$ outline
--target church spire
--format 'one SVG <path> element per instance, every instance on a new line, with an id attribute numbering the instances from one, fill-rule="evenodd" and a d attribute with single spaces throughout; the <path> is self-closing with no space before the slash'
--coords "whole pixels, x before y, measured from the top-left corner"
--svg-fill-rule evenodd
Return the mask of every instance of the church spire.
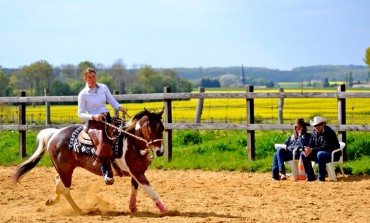
<path id="1" fill-rule="evenodd" d="M 241 71 L 240 82 L 244 85 L 246 85 L 246 78 L 245 77 L 243 64 L 242 63 Z"/>

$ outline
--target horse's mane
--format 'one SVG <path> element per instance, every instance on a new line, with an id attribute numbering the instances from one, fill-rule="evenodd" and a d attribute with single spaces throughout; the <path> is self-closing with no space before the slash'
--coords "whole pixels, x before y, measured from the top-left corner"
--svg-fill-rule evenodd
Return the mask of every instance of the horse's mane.
<path id="1" fill-rule="evenodd" d="M 142 111 L 138 113 L 133 117 L 126 123 L 126 131 L 131 131 L 135 126 L 138 120 L 139 120 L 145 115 L 145 111 Z"/>
<path id="2" fill-rule="evenodd" d="M 149 119 L 149 120 L 153 120 L 155 118 L 160 118 L 162 117 L 158 117 L 159 113 L 154 111 L 152 112 L 145 110 L 138 113 L 127 122 L 125 128 L 126 126 L 126 131 L 130 131 L 130 130 L 134 129 L 137 122 L 139 120 L 148 113 Z"/>

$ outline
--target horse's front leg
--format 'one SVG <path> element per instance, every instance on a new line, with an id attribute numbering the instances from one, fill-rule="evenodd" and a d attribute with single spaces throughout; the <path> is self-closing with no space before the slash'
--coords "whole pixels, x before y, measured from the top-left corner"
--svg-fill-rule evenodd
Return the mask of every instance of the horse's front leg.
<path id="1" fill-rule="evenodd" d="M 162 213 L 167 211 L 163 204 L 162 203 L 159 197 L 153 189 L 150 184 L 145 175 L 140 175 L 139 177 L 138 175 L 138 180 L 139 184 L 143 189 L 150 197 L 155 203 L 156 205 Z"/>
<path id="2" fill-rule="evenodd" d="M 137 205 L 136 207 L 137 199 L 137 194 L 138 186 L 139 186 L 137 182 L 136 182 L 134 178 L 131 178 L 131 195 L 130 199 L 129 208 L 133 214 L 134 213 L 137 212 Z"/>

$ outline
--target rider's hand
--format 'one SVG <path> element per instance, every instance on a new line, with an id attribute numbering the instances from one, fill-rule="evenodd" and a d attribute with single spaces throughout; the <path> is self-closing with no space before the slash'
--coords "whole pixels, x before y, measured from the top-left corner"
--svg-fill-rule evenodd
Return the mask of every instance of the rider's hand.
<path id="1" fill-rule="evenodd" d="M 97 114 L 92 116 L 92 120 L 98 121 L 102 121 L 102 115 L 101 114 Z"/>
<path id="2" fill-rule="evenodd" d="M 120 108 L 118 110 L 122 112 L 122 116 L 125 117 L 126 111 L 126 109 L 122 107 L 118 107 Z"/>

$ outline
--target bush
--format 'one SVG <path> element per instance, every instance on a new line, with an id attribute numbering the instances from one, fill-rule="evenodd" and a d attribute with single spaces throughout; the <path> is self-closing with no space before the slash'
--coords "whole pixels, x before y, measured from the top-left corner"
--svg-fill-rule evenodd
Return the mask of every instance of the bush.
<path id="1" fill-rule="evenodd" d="M 358 159 L 364 156 L 370 156 L 370 133 L 366 132 L 352 132 L 354 133 L 347 134 L 347 144 L 346 142 L 347 156 L 348 160 L 353 160 Z"/>
<path id="2" fill-rule="evenodd" d="M 179 131 L 178 130 L 176 139 L 174 136 L 174 144 L 177 143 L 175 144 L 179 146 L 184 145 L 196 145 L 201 143 L 202 141 L 199 131 L 189 130 L 185 130 L 187 131 Z"/>

